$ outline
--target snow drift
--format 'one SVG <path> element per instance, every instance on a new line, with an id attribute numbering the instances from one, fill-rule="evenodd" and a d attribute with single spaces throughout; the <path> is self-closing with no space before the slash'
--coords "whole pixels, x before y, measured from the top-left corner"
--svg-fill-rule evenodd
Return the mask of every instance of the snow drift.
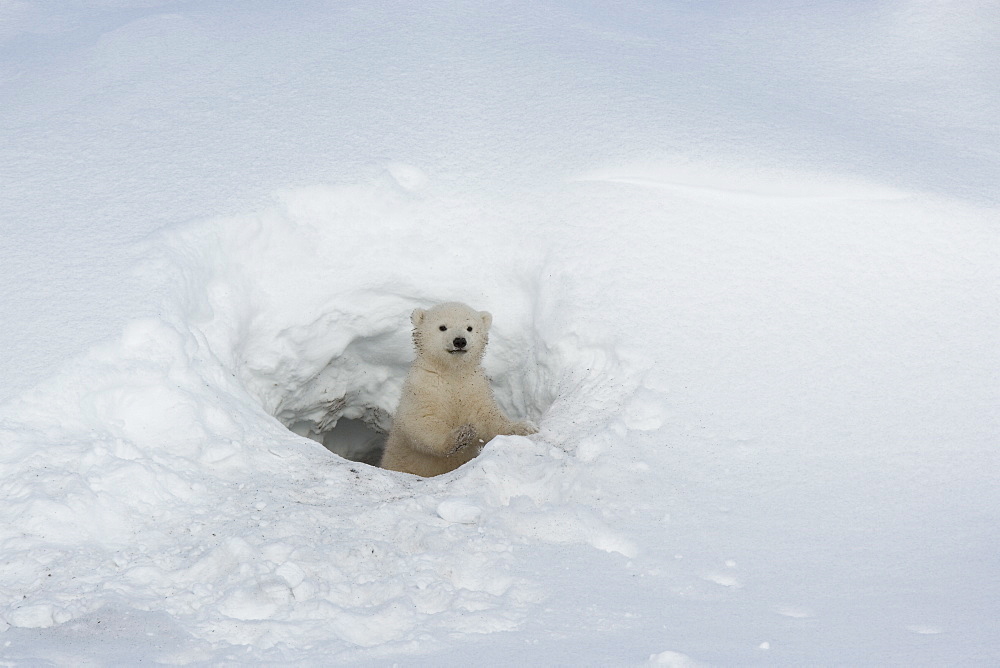
<path id="1" fill-rule="evenodd" d="M 143 280 L 166 282 L 177 290 L 158 318 L 133 322 L 118 342 L 98 348 L 61 376 L 20 400 L 6 414 L 4 459 L 22 471 L 7 489 L 9 571 L 21 596 L 10 601 L 4 617 L 14 627 L 46 627 L 85 617 L 109 605 L 167 612 L 204 643 L 270 647 L 323 638 L 335 655 L 347 648 L 412 642 L 429 631 L 479 633 L 514 629 L 544 596 L 538 583 L 510 574 L 512 534 L 558 542 L 579 542 L 630 555 L 635 547 L 607 525 L 600 511 L 574 501 L 571 480 L 560 480 L 581 437 L 600 437 L 639 382 L 636 370 L 560 323 L 571 319 L 572 306 L 539 305 L 541 254 L 508 228 L 511 224 L 457 200 L 420 198 L 389 178 L 367 186 L 313 188 L 285 194 L 275 206 L 258 214 L 165 229 L 150 245 Z M 342 420 L 360 420 L 376 431 L 386 431 L 411 354 L 408 311 L 450 296 L 496 310 L 497 322 L 487 361 L 505 409 L 538 419 L 550 436 L 544 443 L 510 436 L 496 441 L 471 471 L 426 481 L 344 460 L 286 428 L 321 439 Z M 398 235 L 407 252 L 386 255 L 387 235 Z M 208 658 L 194 651 L 171 660 Z"/>
<path id="2" fill-rule="evenodd" d="M 261 660 L 300 660 L 317 652 L 344 660 L 444 650 L 447 636 L 518 630 L 555 594 L 549 579 L 525 572 L 518 560 L 546 545 L 578 545 L 617 556 L 618 567 L 660 582 L 664 596 L 713 600 L 712 587 L 739 591 L 747 584 L 733 557 L 681 567 L 669 548 L 685 532 L 671 516 L 720 493 L 756 507 L 751 523 L 769 515 L 806 539 L 808 516 L 823 515 L 821 540 L 883 521 L 910 535 L 899 523 L 913 503 L 950 495 L 935 470 L 970 492 L 992 495 L 975 438 L 989 438 L 979 406 L 946 399 L 988 387 L 988 371 L 971 363 L 986 354 L 985 325 L 995 316 L 974 307 L 989 266 L 991 234 L 971 209 L 964 220 L 939 221 L 931 201 L 867 186 L 811 191 L 808 183 L 757 174 L 768 187 L 717 169 L 676 182 L 668 166 L 584 176 L 563 187 L 505 202 L 438 191 L 418 169 L 394 165 L 370 183 L 289 190 L 263 212 L 170 227 L 149 241 L 136 278 L 170 294 L 157 317 L 134 321 L 118 341 L 101 346 L 4 410 L 7 591 L 16 592 L 2 614 L 10 627 L 43 628 L 148 611 L 186 640 L 156 656 L 170 662 L 214 661 L 245 645 Z M 411 354 L 409 310 L 454 297 L 495 312 L 495 328 L 485 362 L 505 410 L 537 420 L 540 435 L 497 438 L 476 461 L 442 478 L 423 480 L 350 461 L 319 445 L 343 421 L 361 421 L 373 434 L 387 429 Z M 859 494 L 892 517 L 839 521 L 841 494 Z M 940 450 L 941 426 L 966 418 L 969 443 Z M 802 593 L 768 603 L 777 611 L 810 609 Z M 819 466 L 827 472 L 820 485 L 790 472 Z M 898 623 L 934 628 L 923 612 Z M 832 479 L 841 491 L 827 503 L 819 495 Z M 912 478 L 938 481 L 913 497 Z M 704 406 L 727 406 L 725 414 L 708 416 Z"/>
<path id="3" fill-rule="evenodd" d="M 354 663 L 455 664 L 996 664 L 997 575 L 998 294 L 996 9 L 988 2 L 948 8 L 903 1 L 867 3 L 628 3 L 457 3 L 295 3 L 7 3 L 0 8 L 0 219 L 4 220 L 0 442 L 0 655 L 9 663 L 98 664 Z M 537 421 L 539 435 L 497 438 L 467 467 L 426 481 L 365 465 L 389 423 L 411 353 L 408 314 L 415 307 L 457 299 L 495 314 L 485 363 L 505 411 Z"/>

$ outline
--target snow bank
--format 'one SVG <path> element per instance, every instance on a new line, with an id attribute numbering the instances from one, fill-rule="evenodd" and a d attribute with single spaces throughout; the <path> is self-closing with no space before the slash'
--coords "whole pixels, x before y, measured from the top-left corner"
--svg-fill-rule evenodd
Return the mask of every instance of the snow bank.
<path id="1" fill-rule="evenodd" d="M 289 190 L 262 212 L 165 228 L 146 244 L 137 278 L 171 297 L 159 305 L 160 317 L 132 321 L 118 341 L 101 346 L 3 410 L 5 591 L 11 594 L 0 614 L 12 631 L 76 624 L 150 614 L 164 637 L 183 637 L 155 657 L 170 662 L 215 661 L 246 645 L 257 660 L 300 660 L 318 654 L 345 660 L 447 649 L 451 638 L 522 629 L 547 601 L 564 595 L 549 576 L 527 569 L 518 555 L 574 546 L 609 555 L 619 570 L 659 582 L 665 596 L 710 600 L 769 578 L 743 572 L 734 556 L 682 558 L 706 537 L 686 524 L 744 503 L 733 527 L 750 561 L 775 530 L 757 524 L 770 514 L 796 524 L 839 510 L 840 501 L 801 506 L 829 483 L 811 472 L 786 489 L 789 474 L 821 465 L 845 494 L 864 493 L 876 470 L 884 476 L 870 506 L 892 503 L 901 519 L 918 503 L 909 478 L 947 467 L 947 483 L 990 493 L 979 463 L 956 464 L 955 456 L 983 457 L 981 405 L 950 402 L 946 396 L 986 396 L 990 371 L 971 364 L 987 352 L 984 334 L 996 316 L 975 307 L 990 279 L 994 238 L 977 211 L 950 205 L 946 222 L 932 200 L 871 186 L 694 165 L 681 187 L 670 164 L 606 170 L 509 199 L 449 191 L 415 168 L 395 164 L 370 183 Z M 408 317 L 411 308 L 455 298 L 494 312 L 495 327 L 485 362 L 505 410 L 540 423 L 538 436 L 497 438 L 476 461 L 444 477 L 424 480 L 347 460 L 324 448 L 342 420 L 372 437 L 388 428 L 411 352 Z M 941 429 L 965 419 L 966 444 L 940 450 Z M 764 603 L 779 611 L 809 607 L 804 591 Z M 634 656 L 675 663 L 686 655 L 651 645 Z M 816 541 L 848 530 L 826 516 Z M 742 641 L 748 653 L 770 640 L 753 636 Z M 919 614 L 899 628 L 934 625 Z M 657 597 L 640 605 L 653 623 Z"/>
<path id="2" fill-rule="evenodd" d="M 4 358 L 0 360 L 0 659 L 33 663 L 224 663 L 592 664 L 997 664 L 997 495 L 998 313 L 996 6 L 983 2 L 943 9 L 926 2 L 826 3 L 519 3 L 389 2 L 358 9 L 346 3 L 184 3 L 8 3 L 0 5 L 0 146 Z M 370 461 L 389 420 L 411 354 L 407 318 L 411 308 L 456 298 L 495 315 L 486 364 L 505 410 L 541 423 L 539 435 L 497 439 L 468 467 L 431 481 L 385 472 L 330 452 Z"/>
<path id="3" fill-rule="evenodd" d="M 140 279 L 175 286 L 174 299 L 162 305 L 162 317 L 130 323 L 120 341 L 103 346 L 5 410 L 3 461 L 7 469 L 3 532 L 10 597 L 1 615 L 11 627 L 47 627 L 86 617 L 111 604 L 168 614 L 201 641 L 258 648 L 323 643 L 334 656 L 355 647 L 390 646 L 441 633 L 485 633 L 516 628 L 545 595 L 539 583 L 509 572 L 516 537 L 559 543 L 579 543 L 630 556 L 636 548 L 576 495 L 573 453 L 583 438 L 600 440 L 640 381 L 638 368 L 567 324 L 579 307 L 570 303 L 539 303 L 546 260 L 520 222 L 449 196 L 429 196 L 409 188 L 424 181 L 418 171 L 394 166 L 382 181 L 362 186 L 312 188 L 284 193 L 266 212 L 170 228 L 151 241 Z M 486 362 L 505 410 L 541 422 L 540 439 L 506 437 L 495 440 L 473 467 L 440 479 L 422 480 L 348 461 L 288 429 L 320 440 L 342 420 L 361 420 L 374 431 L 387 431 L 412 352 L 407 319 L 411 308 L 456 298 L 494 312 L 496 322 Z M 198 659 L 196 652 L 172 656 L 171 662 Z"/>

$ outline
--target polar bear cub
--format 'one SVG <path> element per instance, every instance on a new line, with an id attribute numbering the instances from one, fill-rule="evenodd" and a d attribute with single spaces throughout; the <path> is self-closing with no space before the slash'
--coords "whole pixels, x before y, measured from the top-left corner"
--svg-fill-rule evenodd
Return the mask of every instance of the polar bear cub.
<path id="1" fill-rule="evenodd" d="M 528 435 L 537 431 L 530 423 L 512 421 L 505 416 L 497 404 L 481 363 L 493 317 L 487 312 L 477 312 L 462 303 L 443 303 L 428 310 L 416 309 L 412 312 L 413 338 L 417 355 L 408 373 L 381 463 L 382 468 L 411 473 L 426 477 L 438 475 L 453 470 L 477 456 L 484 445 L 496 436 L 505 434 Z"/>

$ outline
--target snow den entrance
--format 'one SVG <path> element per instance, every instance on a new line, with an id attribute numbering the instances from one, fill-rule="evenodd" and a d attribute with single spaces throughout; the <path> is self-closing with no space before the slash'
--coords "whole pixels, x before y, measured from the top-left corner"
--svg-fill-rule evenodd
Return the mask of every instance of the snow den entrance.
<path id="1" fill-rule="evenodd" d="M 312 323 L 291 325 L 275 320 L 257 322 L 264 327 L 250 335 L 247 347 L 242 352 L 244 381 L 263 408 L 295 434 L 314 440 L 344 459 L 378 466 L 407 372 L 414 356 L 409 315 L 416 304 L 392 300 L 367 310 L 350 300 L 338 307 L 326 306 L 327 313 Z M 539 343 L 539 332 L 516 325 L 510 330 L 494 328 L 484 362 L 500 407 L 514 419 L 530 419 L 538 424 L 561 393 L 559 385 L 573 375 L 560 355 L 550 352 L 540 360 L 539 353 L 547 348 Z"/>
<path id="2" fill-rule="evenodd" d="M 386 431 L 361 419 L 340 418 L 329 430 L 320 432 L 313 431 L 316 427 L 306 422 L 300 422 L 290 427 L 293 432 L 312 439 L 322 444 L 333 453 L 352 461 L 360 462 L 378 467 L 387 437 Z"/>

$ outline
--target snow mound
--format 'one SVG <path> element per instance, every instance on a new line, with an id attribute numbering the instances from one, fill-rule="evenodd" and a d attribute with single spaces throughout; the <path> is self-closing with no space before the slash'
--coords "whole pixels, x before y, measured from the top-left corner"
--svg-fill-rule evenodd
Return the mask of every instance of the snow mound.
<path id="1" fill-rule="evenodd" d="M 88 618 L 109 605 L 172 616 L 192 636 L 215 647 L 248 645 L 286 657 L 287 648 L 327 643 L 333 656 L 378 646 L 398 649 L 435 631 L 479 634 L 514 629 L 546 595 L 544 586 L 512 570 L 512 537 L 586 546 L 630 556 L 636 549 L 592 508 L 579 474 L 628 422 L 650 423 L 641 401 L 623 414 L 626 398 L 641 385 L 638 365 L 564 324 L 575 319 L 572 303 L 541 303 L 546 261 L 506 218 L 456 196 L 416 192 L 428 180 L 417 169 L 394 165 L 388 175 L 363 186 L 306 188 L 283 193 L 273 207 L 257 214 L 202 221 L 166 229 L 148 244 L 137 280 L 171 288 L 158 318 L 131 322 L 119 340 L 100 346 L 49 382 L 11 404 L 2 421 L 3 463 L 23 467 L 24 475 L 5 479 L 5 518 L 0 541 L 7 556 L 6 579 L 23 595 L 7 599 L 0 612 L 9 627 L 40 628 Z M 442 478 L 423 480 L 350 461 L 318 445 L 373 441 L 388 429 L 412 350 L 408 320 L 411 309 L 454 298 L 494 312 L 495 326 L 485 362 L 504 410 L 541 424 L 538 437 L 499 437 L 472 463 Z M 193 653 L 158 657 L 177 662 L 200 660 L 203 643 Z M 386 235 L 410 252 L 386 255 Z M 373 461 L 373 450 L 360 446 L 345 454 Z M 332 439 L 343 420 L 354 436 Z"/>
<path id="2" fill-rule="evenodd" d="M 879 195 L 880 186 L 829 185 L 830 198 L 780 196 L 824 178 L 762 176 L 755 192 L 649 187 L 672 177 L 662 169 L 641 166 L 596 170 L 613 178 L 468 194 L 415 168 L 395 164 L 368 182 L 288 190 L 260 212 L 164 228 L 140 250 L 136 281 L 158 298 L 114 340 L 95 348 L 44 384 L 0 409 L 2 624 L 12 645 L 4 657 L 72 663 L 58 641 L 109 624 L 124 631 L 149 623 L 166 643 L 142 659 L 174 663 L 371 661 L 420 657 L 521 656 L 530 641 L 589 642 L 594 630 L 620 625 L 623 634 L 594 640 L 609 661 L 704 662 L 794 651 L 780 639 L 816 619 L 845 630 L 857 616 L 829 602 L 860 573 L 886 580 L 919 547 L 935 558 L 967 529 L 987 537 L 995 523 L 952 528 L 946 509 L 959 485 L 968 498 L 994 499 L 984 407 L 995 392 L 989 354 L 996 309 L 981 308 L 996 282 L 996 237 L 983 210 L 916 195 L 901 199 Z M 413 354 L 408 317 L 412 308 L 455 299 L 495 314 L 485 362 L 504 410 L 540 424 L 538 435 L 497 437 L 472 463 L 429 480 L 371 467 Z M 956 621 L 927 607 L 896 616 L 897 591 L 866 600 L 886 619 L 875 631 L 920 640 L 952 636 L 909 632 L 908 628 L 952 629 Z M 733 185 L 741 169 L 692 165 L 690 182 Z M 814 553 L 830 545 L 855 557 L 834 563 Z M 734 605 L 744 620 L 772 620 L 778 627 L 729 623 Z M 936 573 L 925 566 L 906 586 L 926 585 Z M 116 641 L 89 655 L 122 656 Z M 840 637 L 831 630 L 818 656 Z"/>

